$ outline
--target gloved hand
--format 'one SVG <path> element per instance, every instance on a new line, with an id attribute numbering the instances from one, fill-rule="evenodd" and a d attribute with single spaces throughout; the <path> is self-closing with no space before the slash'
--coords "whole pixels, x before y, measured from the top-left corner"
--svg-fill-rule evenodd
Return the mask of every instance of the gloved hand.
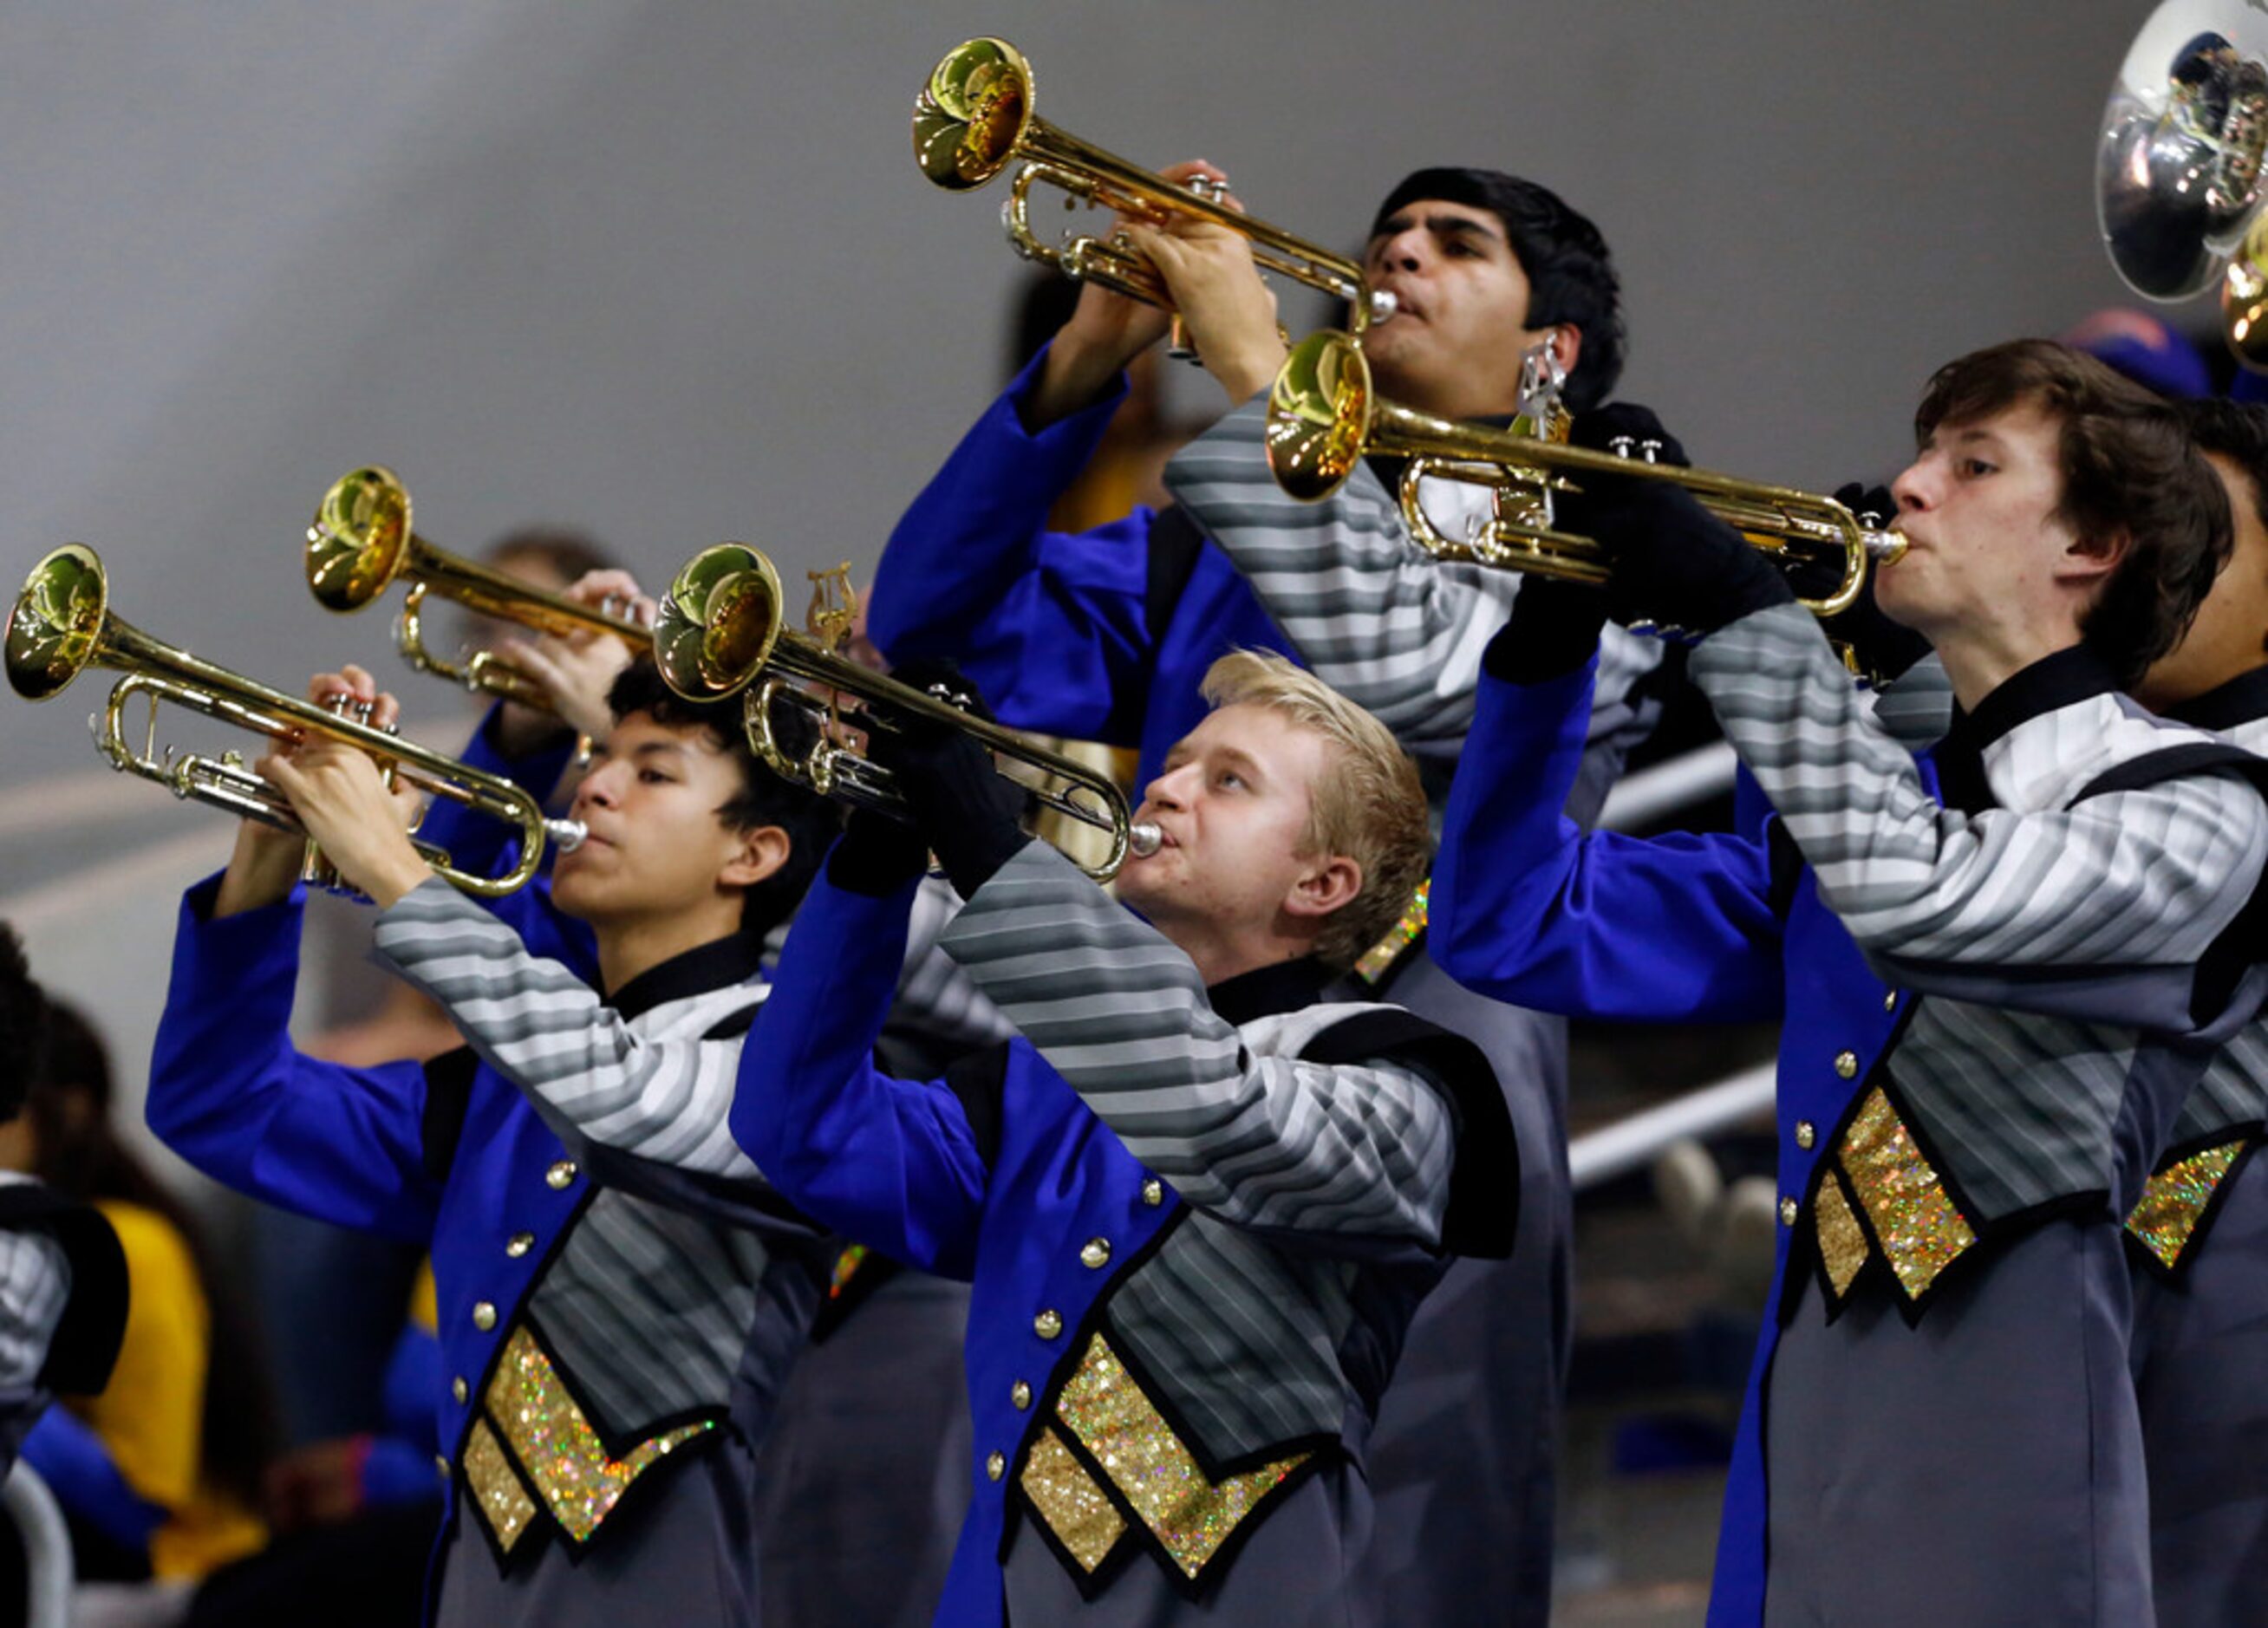
<path id="1" fill-rule="evenodd" d="M 1682 488 L 1655 480 L 1586 475 L 1577 482 L 1580 490 L 1557 497 L 1557 528 L 1599 541 L 1609 556 L 1611 573 L 1604 592 L 1608 615 L 1617 622 L 1647 630 L 1705 636 L 1752 611 L 1793 599 L 1793 593 L 1777 568 Z M 1685 467 L 1685 450 L 1648 409 L 1620 402 L 1579 416 L 1571 430 L 1571 442 L 1645 460 L 1649 449 L 1654 462 Z"/>
<path id="2" fill-rule="evenodd" d="M 968 734 L 941 722 L 893 717 L 870 729 L 868 753 L 877 765 L 891 772 L 909 808 L 912 828 L 934 852 L 956 890 L 968 898 L 1030 840 L 1020 826 L 1025 795 L 995 771 L 990 753 Z M 891 674 L 895 679 L 946 701 L 972 716 L 990 721 L 991 715 L 976 688 L 949 660 L 909 662 Z"/>
<path id="3" fill-rule="evenodd" d="M 1510 620 L 1492 638 L 1484 655 L 1484 669 L 1492 676 L 1512 682 L 1540 682 L 1571 672 L 1590 658 L 1609 614 L 1605 593 L 1598 587 L 1531 574 L 1523 578 Z M 1683 447 L 1649 408 L 1618 401 L 1574 416 L 1568 438 L 1572 446 L 1683 467 L 1688 461 Z M 1589 535 L 1570 515 L 1570 503 L 1578 521 L 1583 512 L 1580 496 L 1561 493 L 1555 499 L 1555 529 Z"/>
<path id="4" fill-rule="evenodd" d="M 1861 676 L 1877 688 L 1901 676 L 1933 648 L 1923 636 L 1897 623 L 1882 613 L 1875 600 L 1875 574 L 1870 571 L 1859 598 L 1849 608 L 1822 621 L 1822 627 L 1832 642 L 1847 652 Z M 1837 490 L 1834 499 L 1877 528 L 1888 526 L 1896 519 L 1897 505 L 1886 488 L 1852 483 Z"/>

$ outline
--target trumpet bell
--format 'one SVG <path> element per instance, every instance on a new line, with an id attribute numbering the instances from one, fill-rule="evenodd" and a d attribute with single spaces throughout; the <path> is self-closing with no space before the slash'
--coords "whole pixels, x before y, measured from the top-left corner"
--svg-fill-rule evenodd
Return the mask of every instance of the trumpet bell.
<path id="1" fill-rule="evenodd" d="M 405 486 L 391 469 L 374 465 L 351 471 L 327 490 L 308 532 L 306 566 L 309 585 L 318 600 L 331 611 L 357 610 L 381 594 L 398 573 L 410 547 L 413 532 L 411 500 Z"/>
<path id="2" fill-rule="evenodd" d="M 66 688 L 95 655 L 107 614 L 107 576 L 92 549 L 70 542 L 47 555 L 33 568 L 12 605 L 5 642 L 5 667 L 10 685 L 20 696 L 35 701 L 46 700 Z"/>
<path id="3" fill-rule="evenodd" d="M 783 627 L 783 592 L 775 567 L 761 551 L 742 543 L 726 542 L 703 550 L 681 568 L 659 606 L 653 631 L 653 654 L 664 682 L 679 694 L 694 700 L 723 699 L 747 688 L 770 657 Z"/>
<path id="4" fill-rule="evenodd" d="M 1267 460 L 1277 482 L 1290 495 L 1303 501 L 1317 501 L 1336 490 L 1353 473 L 1370 432 L 1375 399 L 1367 361 L 1359 346 L 1344 335 L 1325 329 L 1303 339 L 1293 348 L 1273 384 L 1264 436 Z"/>
<path id="5" fill-rule="evenodd" d="M 2134 291 L 2154 299 L 2176 300 L 2200 292 L 2220 276 L 2262 203 L 2263 159 L 2268 157 L 2268 19 L 2235 0 L 2165 0 L 2149 18 L 2132 45 L 2108 99 L 2098 151 L 2096 198 L 2099 225 L 2115 269 Z"/>
<path id="6" fill-rule="evenodd" d="M 971 189 L 987 184 L 1011 159 L 1032 118 L 1031 72 L 1027 62 L 1013 46 L 996 37 L 977 37 L 955 47 L 939 61 L 917 98 L 912 126 L 916 158 L 924 175 L 934 184 L 954 190 Z"/>

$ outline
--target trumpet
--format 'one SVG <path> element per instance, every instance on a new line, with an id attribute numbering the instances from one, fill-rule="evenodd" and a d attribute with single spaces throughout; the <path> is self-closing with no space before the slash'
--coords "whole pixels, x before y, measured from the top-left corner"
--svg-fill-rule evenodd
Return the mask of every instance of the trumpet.
<path id="1" fill-rule="evenodd" d="M 952 191 L 981 188 L 1012 161 L 1021 163 L 1002 209 L 1003 225 L 1017 253 L 1078 281 L 1092 281 L 1124 296 L 1170 311 L 1174 306 L 1160 276 L 1122 235 L 1077 234 L 1052 245 L 1041 240 L 1030 225 L 1031 190 L 1042 181 L 1063 191 L 1067 209 L 1083 203 L 1158 223 L 1177 213 L 1221 225 L 1249 239 L 1258 267 L 1347 301 L 1357 333 L 1393 313 L 1394 295 L 1371 287 L 1360 265 L 1233 209 L 1202 183 L 1182 187 L 1061 130 L 1033 113 L 1033 77 L 1026 57 L 1005 40 L 981 36 L 957 46 L 939 62 L 917 99 L 912 125 L 916 159 L 930 181 Z"/>
<path id="2" fill-rule="evenodd" d="M 479 772 L 383 730 L 277 691 L 149 637 L 108 610 L 107 573 L 93 549 L 72 542 L 50 554 L 36 564 L 13 603 L 5 641 L 5 672 L 15 692 L 33 702 L 51 698 L 90 665 L 122 671 L 103 711 L 90 718 L 98 748 L 114 767 L 166 786 L 178 797 L 197 800 L 290 832 L 306 832 L 288 800 L 232 751 L 220 755 L 158 753 L 156 739 L 158 704 L 166 701 L 278 740 L 322 735 L 370 753 L 392 778 L 507 822 L 522 838 L 518 865 L 503 877 L 490 878 L 454 868 L 446 851 L 412 836 L 417 850 L 437 871 L 464 892 L 496 898 L 526 885 L 541 862 L 546 841 L 569 851 L 584 839 L 579 821 L 547 819 L 536 799 L 511 782 Z M 148 726 L 139 751 L 127 742 L 125 712 L 137 696 L 149 703 Z"/>
<path id="3" fill-rule="evenodd" d="M 1004 726 L 976 718 L 939 697 L 880 675 L 836 652 L 853 620 L 849 596 L 830 603 L 828 586 L 845 578 L 848 568 L 811 574 L 815 586 L 809 630 L 802 634 L 784 628 L 781 580 L 767 556 L 749 545 L 728 541 L 702 551 L 680 570 L 659 608 L 653 635 L 655 661 L 666 684 L 691 701 L 711 702 L 745 693 L 744 719 L 751 748 L 776 774 L 822 795 L 902 819 L 907 807 L 890 772 L 844 743 L 843 701 L 858 703 L 858 726 L 871 732 L 910 718 L 941 723 L 971 735 L 997 755 L 1064 785 L 1060 791 L 1003 774 L 1067 818 L 1108 834 L 1110 850 L 1101 863 L 1081 868 L 1099 881 L 1116 874 L 1130 851 L 1147 855 L 1160 845 L 1157 828 L 1133 824 L 1125 798 L 1108 777 L 1062 755 L 1034 746 Z M 798 718 L 809 745 L 791 747 L 779 726 L 787 717 Z"/>
<path id="4" fill-rule="evenodd" d="M 2175 301 L 2202 291 L 2219 280 L 2223 335 L 2236 358 L 2250 369 L 2268 370 L 2268 196 L 2263 187 L 2263 162 L 2268 159 L 2268 20 L 2236 0 L 2165 0 L 2146 20 L 2130 48 L 2108 99 L 2097 148 L 2097 219 L 2115 269 L 2132 290 L 2151 300 Z"/>
<path id="5" fill-rule="evenodd" d="M 1830 615 L 1856 601 L 1870 565 L 1897 559 L 1906 542 L 1896 531 L 1873 528 L 1835 500 L 1791 489 L 1439 418 L 1381 399 L 1373 389 L 1367 361 L 1351 337 L 1326 329 L 1296 345 L 1272 387 L 1264 434 L 1270 470 L 1287 494 L 1304 501 L 1321 500 L 1344 485 L 1366 452 L 1407 456 L 1400 489 L 1401 507 L 1417 543 L 1437 559 L 1473 563 L 1592 584 L 1607 580 L 1609 561 L 1596 541 L 1555 528 L 1549 503 L 1553 491 L 1574 490 L 1567 475 L 1590 474 L 1651 479 L 1681 485 L 1753 544 L 1790 565 L 1833 564 L 1838 574 L 1830 592 L 1799 601 L 1819 616 Z M 1462 540 L 1441 533 L 1419 502 L 1420 482 L 1429 475 L 1483 485 L 1494 494 L 1493 512 Z"/>
<path id="6" fill-rule="evenodd" d="M 649 647 L 652 635 L 642 624 L 541 589 L 437 548 L 414 533 L 410 495 L 394 471 L 372 465 L 351 471 L 327 490 L 306 534 L 304 564 L 310 588 L 320 603 L 336 613 L 357 610 L 379 596 L 399 577 L 413 582 L 395 625 L 397 648 L 411 667 L 456 681 L 468 689 L 549 710 L 552 704 L 546 688 L 508 659 L 483 650 L 454 663 L 431 652 L 423 638 L 422 609 L 430 591 L 481 615 L 513 622 L 546 634 L 607 633 L 622 640 L 636 655 Z"/>

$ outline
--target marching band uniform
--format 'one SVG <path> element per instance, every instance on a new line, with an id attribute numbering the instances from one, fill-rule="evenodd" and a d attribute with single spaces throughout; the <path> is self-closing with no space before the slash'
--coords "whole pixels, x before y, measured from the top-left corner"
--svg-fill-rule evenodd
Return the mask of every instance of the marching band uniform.
<path id="1" fill-rule="evenodd" d="M 707 1622 L 756 1620 L 750 1463 L 790 1364 L 803 1343 L 832 1254 L 815 1229 L 759 1186 L 710 1182 L 681 1165 L 593 1144 L 542 1094 L 574 1097 L 588 1110 L 731 1078 L 746 1030 L 767 996 L 755 939 L 726 938 L 674 957 L 603 999 L 569 967 L 533 954 L 519 932 L 436 877 L 378 916 L 377 950 L 395 969 L 445 1004 L 473 1044 L 428 1063 L 351 1068 L 306 1058 L 288 1039 L 302 902 L 298 898 L 213 920 L 213 880 L 186 898 L 151 1076 L 149 1121 L 166 1144 L 226 1185 L 302 1213 L 430 1245 L 447 1387 L 439 1408 L 453 1496 L 429 1592 L 431 1614 L 449 1624 L 618 1622 L 627 1601 Z M 521 900 L 504 902 L 534 939 L 556 912 Z"/>
<path id="2" fill-rule="evenodd" d="M 2168 1624 L 2268 1620 L 2268 1399 L 2259 1378 L 2268 1372 L 2268 1164 L 2256 1157 L 2268 1118 L 2268 1025 L 2255 1021 L 2218 1054 L 2189 1098 L 2125 1229 L 2134 1297 L 2133 1366 L 2149 1478 L 2153 1571 L 2159 1617 Z M 2268 668 L 2259 668 L 2166 712 L 2255 753 L 2268 752 Z"/>
<path id="3" fill-rule="evenodd" d="M 806 902 L 783 960 L 763 1046 L 746 1052 L 732 1125 L 740 1142 L 798 1204 L 876 1249 L 974 1285 L 966 1360 L 976 1437 L 972 1504 L 938 1621 L 1156 1623 L 1195 1613 L 1235 1621 L 1374 1621 L 1356 1594 L 1367 1508 L 1363 1439 L 1415 1305 L 1459 1251 L 1502 1253 L 1513 1241 L 1516 1191 L 1491 1178 L 1514 1157 L 1498 1089 L 1470 1043 L 1388 1006 L 1318 1002 L 1327 975 L 1312 961 L 1264 968 L 1204 990 L 1189 960 L 1041 843 L 1031 843 L 978 886 L 941 942 L 1025 1036 L 957 1064 L 940 1080 L 895 1079 L 869 1061 L 898 962 L 912 883 L 866 894 L 840 846 Z"/>
<path id="4" fill-rule="evenodd" d="M 1711 1622 L 2151 1621 L 2139 1433 L 2124 1366 L 2130 1298 L 2117 1236 L 2207 1053 L 2242 1022 L 2261 983 L 2238 922 L 2268 849 L 2268 823 L 2242 754 L 2135 709 L 2081 647 L 2057 652 L 2006 682 L 1918 763 L 1882 736 L 1807 612 L 1784 603 L 1742 615 L 1699 643 L 1690 669 L 1779 814 L 1764 836 L 1583 837 L 1559 814 L 1579 748 L 1587 671 L 1524 670 L 1515 646 L 1490 657 L 1468 765 L 1453 795 L 1434 908 L 1443 964 L 1476 988 L 1605 1020 L 1783 1020 L 1778 1098 L 1781 1227 L 1772 1292 L 1728 1487 Z"/>
<path id="5" fill-rule="evenodd" d="M 1410 730 L 1378 691 L 1430 692 L 1448 650 L 1468 649 L 1467 670 L 1505 609 L 1506 578 L 1479 583 L 1456 628 L 1371 621 L 1371 602 L 1351 602 L 1323 627 L 1248 581 L 1256 556 L 1297 554 L 1314 570 L 1340 545 L 1359 546 L 1377 529 L 1369 494 L 1308 506 L 1285 497 L 1266 473 L 1256 406 L 1233 414 L 1169 462 L 1166 479 L 1179 502 L 1075 534 L 1047 530 L 1047 515 L 1099 445 L 1125 387 L 1035 433 L 1021 415 L 1046 357 L 1042 351 L 978 421 L 894 531 L 869 600 L 869 634 L 894 660 L 950 655 L 1010 725 L 1139 748 L 1139 785 L 1206 712 L 1199 685 L 1210 663 L 1235 647 L 1286 653 L 1382 718 L 1418 759 L 1438 799 L 1462 740 L 1462 722 Z M 1522 1238 L 1507 1261 L 1461 1260 L 1412 1325 L 1403 1374 L 1373 1434 L 1369 1466 L 1380 1501 L 1375 1565 L 1414 1620 L 1542 1623 L 1549 1614 L 1557 1420 L 1571 1330 L 1570 1198 L 1565 1167 L 1565 1037 L 1564 1021 L 1473 996 L 1440 976 L 1425 948 L 1420 908 L 1341 990 L 1350 999 L 1387 998 L 1480 1044 L 1504 1090 L 1522 1154 Z M 1617 639 L 1623 664 L 1602 687 L 1587 776 L 1602 799 L 1626 750 L 1653 721 L 1629 686 L 1659 659 L 1651 641 Z M 1357 654 L 1369 690 L 1347 683 L 1348 653 Z"/>

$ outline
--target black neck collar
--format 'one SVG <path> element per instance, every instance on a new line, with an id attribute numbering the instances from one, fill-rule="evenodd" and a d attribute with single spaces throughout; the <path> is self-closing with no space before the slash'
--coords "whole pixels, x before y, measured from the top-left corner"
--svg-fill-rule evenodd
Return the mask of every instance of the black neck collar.
<path id="1" fill-rule="evenodd" d="M 734 933 L 683 952 L 651 968 L 627 983 L 606 1002 L 621 1018 L 633 1019 L 661 1005 L 749 981 L 761 970 L 762 936 L 745 932 Z"/>
<path id="2" fill-rule="evenodd" d="M 2049 654 L 2014 674 L 1984 697 L 1973 713 L 1955 705 L 1948 730 L 1933 753 L 1940 771 L 1941 798 L 1948 806 L 1973 814 L 1992 805 L 1981 756 L 1992 743 L 2029 720 L 2094 696 L 2117 691 L 2120 686 L 2101 659 L 2085 645 L 2075 645 Z"/>
<path id="3" fill-rule="evenodd" d="M 2221 732 L 2268 717 L 2268 665 L 2242 673 L 2210 690 L 2163 711 L 2164 718 L 2210 731 Z"/>
<path id="4" fill-rule="evenodd" d="M 1214 1012 L 1231 1025 L 1241 1025 L 1269 1015 L 1298 1010 L 1316 1002 L 1334 975 L 1312 955 L 1257 968 L 1208 987 L 1208 997 Z"/>

